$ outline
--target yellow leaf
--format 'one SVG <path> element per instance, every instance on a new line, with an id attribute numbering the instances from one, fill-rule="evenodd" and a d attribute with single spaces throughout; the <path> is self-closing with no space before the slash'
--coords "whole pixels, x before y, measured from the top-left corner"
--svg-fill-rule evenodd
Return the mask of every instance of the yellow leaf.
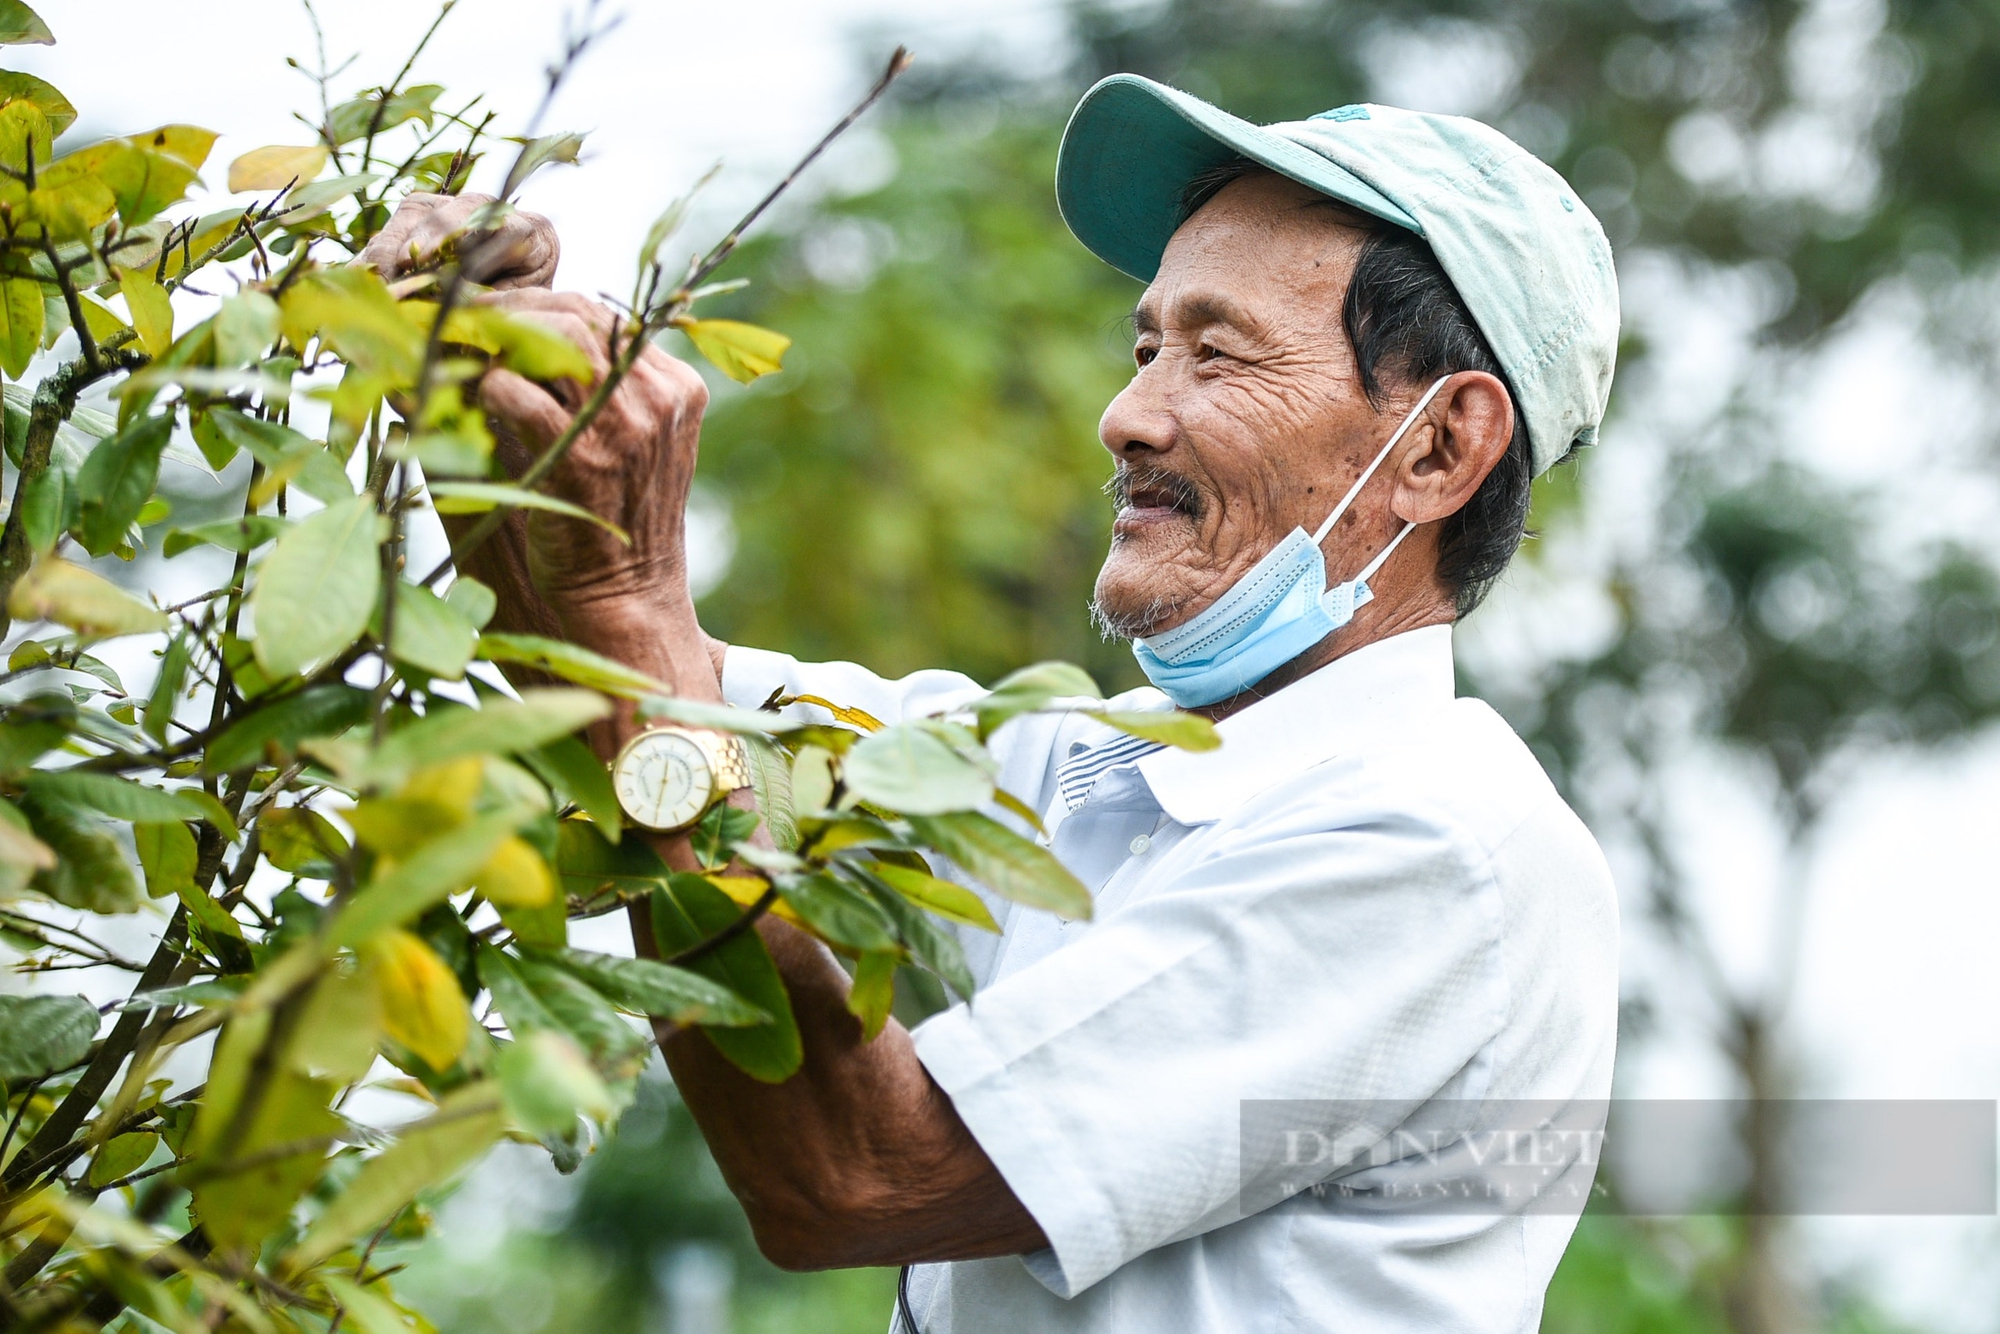
<path id="1" fill-rule="evenodd" d="M 230 192 L 243 192 L 282 189 L 295 182 L 304 183 L 316 178 L 328 160 L 328 149 L 319 145 L 305 146 L 272 145 L 255 149 L 236 158 L 230 165 L 227 182 Z"/>
<path id="2" fill-rule="evenodd" d="M 136 600 L 94 572 L 53 557 L 39 561 L 16 582 L 7 604 L 8 615 L 18 620 L 48 620 L 67 626 L 87 638 L 106 638 L 165 630 L 169 621 L 164 614 L 148 604 Z"/>
<path id="3" fill-rule="evenodd" d="M 517 836 L 510 836 L 497 847 L 492 857 L 480 870 L 475 879 L 475 887 L 490 901 L 501 908 L 525 908 L 541 906 L 551 901 L 556 893 L 555 879 L 547 864 L 533 847 Z"/>
<path id="4" fill-rule="evenodd" d="M 529 379 L 545 381 L 566 376 L 588 386 L 596 378 L 589 354 L 566 336 L 525 315 L 515 315 L 494 306 L 473 306 L 452 310 L 442 333 L 445 341 L 475 347 L 499 358 L 506 367 Z M 421 313 L 426 330 L 435 317 L 436 306 L 430 303 L 404 302 L 404 311 Z"/>
<path id="5" fill-rule="evenodd" d="M 373 977 L 381 1002 L 386 1032 L 437 1071 L 449 1069 L 463 1052 L 470 1030 L 470 1015 L 457 978 L 431 948 L 415 935 L 396 928 L 379 933 L 363 945 L 362 952 Z"/>
<path id="6" fill-rule="evenodd" d="M 148 132 L 128 136 L 129 141 L 136 146 L 171 157 L 189 168 L 200 169 L 218 136 L 216 132 L 187 124 L 169 124 Z"/>
<path id="7" fill-rule="evenodd" d="M 883 731 L 886 725 L 864 710 L 837 704 L 821 696 L 808 694 L 781 697 L 779 707 L 795 703 L 805 703 L 826 709 L 837 722 L 862 729 L 867 732 Z"/>
<path id="8" fill-rule="evenodd" d="M 400 859 L 409 855 L 427 842 L 463 823 L 463 814 L 457 807 L 433 800 L 400 798 L 364 798 L 351 810 L 344 812 L 344 817 L 362 844 L 382 856 Z"/>
<path id="9" fill-rule="evenodd" d="M 127 269 L 119 272 L 120 288 L 125 297 L 132 316 L 132 324 L 146 353 L 155 358 L 163 356 L 173 341 L 174 315 L 170 299 L 164 288 L 145 269 Z"/>
<path id="10" fill-rule="evenodd" d="M 702 877 L 708 882 L 741 906 L 748 907 L 756 903 L 770 886 L 763 878 L 752 876 L 735 876 L 718 874 Z M 804 922 L 781 897 L 772 903 L 769 910 L 773 916 L 803 928 Z"/>
<path id="11" fill-rule="evenodd" d="M 469 816 L 480 789 L 484 772 L 484 757 L 477 755 L 470 755 L 417 770 L 404 784 L 399 795 L 410 800 L 434 802 L 451 809 L 461 816 Z"/>
<path id="12" fill-rule="evenodd" d="M 789 337 L 758 326 L 738 321 L 684 319 L 676 323 L 707 359 L 735 381 L 746 383 L 781 369 L 783 355 L 792 343 Z"/>
<path id="13" fill-rule="evenodd" d="M 101 344 L 109 337 L 130 327 L 112 311 L 87 295 L 83 295 L 80 299 L 86 325 L 94 338 Z"/>

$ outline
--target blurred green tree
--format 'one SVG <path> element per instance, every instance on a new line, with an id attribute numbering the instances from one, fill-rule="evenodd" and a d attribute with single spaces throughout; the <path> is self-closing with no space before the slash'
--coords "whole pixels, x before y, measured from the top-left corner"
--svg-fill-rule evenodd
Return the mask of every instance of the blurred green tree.
<path id="1" fill-rule="evenodd" d="M 1094 78 L 1127 69 L 1180 85 L 1254 120 L 1279 120 L 1411 87 L 1500 125 L 1575 181 L 1624 255 L 1651 251 L 1700 269 L 1749 269 L 1765 294 L 1753 333 L 1775 368 L 1806 358 L 1887 283 L 1948 310 L 2000 250 L 2000 4 L 1538 0 L 1082 0 L 1071 10 L 1074 63 L 1060 78 L 1030 82 L 980 64 L 917 67 L 888 135 L 899 167 L 885 185 L 818 204 L 809 223 L 751 246 L 756 271 L 779 276 L 735 298 L 738 311 L 798 338 L 788 371 L 717 402 L 706 437 L 703 479 L 733 518 L 737 556 L 702 612 L 722 637 L 894 671 L 949 665 L 986 677 L 1042 656 L 1079 660 L 1109 684 L 1137 682 L 1124 648 L 1095 640 L 1082 613 L 1108 526 L 1094 423 L 1130 366 L 1119 322 L 1138 287 L 1090 258 L 1063 229 L 1049 189 L 1063 117 Z M 1729 406 L 1682 448 L 1660 530 L 1611 575 L 1620 622 L 1582 661 L 1552 663 L 1508 709 L 1592 820 L 1633 831 L 1652 854 L 1644 896 L 1698 973 L 1710 967 L 1661 819 L 1662 742 L 1714 744 L 1766 775 L 1798 871 L 1835 784 L 1888 746 L 1944 744 L 1992 716 L 1994 578 L 1975 553 L 1939 548 L 1910 572 L 1879 550 L 1857 501 L 1766 457 L 1724 472 L 1712 460 L 1745 454 L 1755 428 Z M 1818 1317 L 1798 1293 L 1759 1290 L 1778 1238 L 1757 1226 L 1705 1228 L 1587 1219 L 1550 1294 L 1550 1330 L 1759 1330 Z M 1715 988 L 1719 1038 L 1749 1089 L 1788 1089 L 1779 1024 L 1787 982 L 1752 996 Z M 1587 464 L 1541 484 L 1537 513 L 1551 523 L 1591 499 Z M 1873 1319 L 1844 1298 L 1822 1314 L 1856 1328 Z M 656 1196 L 620 1197 L 629 1228 Z M 1643 782 L 1592 785 L 1614 763 Z M 1642 368 L 1649 349 L 1630 339 L 1624 372 Z"/>

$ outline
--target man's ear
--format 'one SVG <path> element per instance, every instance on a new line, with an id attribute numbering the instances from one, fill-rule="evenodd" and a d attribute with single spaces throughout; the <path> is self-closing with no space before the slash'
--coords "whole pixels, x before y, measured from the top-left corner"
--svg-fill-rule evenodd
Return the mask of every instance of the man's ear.
<path id="1" fill-rule="evenodd" d="M 1462 509 L 1506 452 L 1514 435 L 1514 407 L 1505 384 L 1495 375 L 1478 371 L 1456 372 L 1428 406 L 1421 421 L 1409 432 L 1409 443 L 1395 465 L 1391 509 L 1398 518 L 1422 524 L 1442 519 Z"/>

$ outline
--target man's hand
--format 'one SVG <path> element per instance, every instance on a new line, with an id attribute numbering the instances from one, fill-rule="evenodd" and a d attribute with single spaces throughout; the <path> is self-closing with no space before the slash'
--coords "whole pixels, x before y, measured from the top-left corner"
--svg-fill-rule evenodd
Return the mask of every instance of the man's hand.
<path id="1" fill-rule="evenodd" d="M 625 602 L 655 607 L 687 601 L 684 510 L 696 463 L 700 424 L 708 399 L 706 385 L 689 366 L 649 345 L 590 425 L 572 444 L 542 487 L 550 494 L 589 510 L 630 534 L 629 546 L 599 527 L 545 512 L 530 511 L 527 521 L 529 571 L 540 593 L 559 617 L 587 614 L 595 604 Z M 544 385 L 495 368 L 481 382 L 481 402 L 501 441 L 501 463 L 516 474 L 563 435 L 595 385 L 565 379 Z M 591 357 L 595 383 L 610 371 L 613 335 L 625 336 L 616 313 L 581 296 L 524 290 L 486 297 L 491 304 L 542 323 L 576 343 Z"/>
<path id="2" fill-rule="evenodd" d="M 553 225 L 544 216 L 520 211 L 510 212 L 497 229 L 478 233 L 465 230 L 474 213 L 493 197 L 474 194 L 452 196 L 419 193 L 408 196 L 357 259 L 391 281 L 436 265 L 447 241 L 452 242 L 467 279 L 497 289 L 549 288 L 559 261 L 559 243 Z"/>

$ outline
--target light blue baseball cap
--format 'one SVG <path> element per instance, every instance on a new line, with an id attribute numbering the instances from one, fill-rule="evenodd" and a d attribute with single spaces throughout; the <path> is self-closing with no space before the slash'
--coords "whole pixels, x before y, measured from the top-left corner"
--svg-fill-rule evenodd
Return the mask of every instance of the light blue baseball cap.
<path id="1" fill-rule="evenodd" d="M 1495 129 L 1475 120 L 1368 104 L 1343 106 L 1299 121 L 1257 126 L 1186 93 L 1138 76 L 1122 74 L 1100 80 L 1080 101 L 1064 133 L 1057 171 L 1057 204 L 1074 235 L 1098 256 L 1130 276 L 1151 282 L 1170 237 L 1182 222 L 1183 191 L 1199 174 L 1241 155 L 1339 201 L 1424 237 L 1491 347 L 1513 389 L 1525 421 L 1537 476 L 1578 444 L 1593 444 L 1603 418 L 1615 366 L 1620 307 L 1611 250 L 1598 221 L 1558 173 Z"/>

